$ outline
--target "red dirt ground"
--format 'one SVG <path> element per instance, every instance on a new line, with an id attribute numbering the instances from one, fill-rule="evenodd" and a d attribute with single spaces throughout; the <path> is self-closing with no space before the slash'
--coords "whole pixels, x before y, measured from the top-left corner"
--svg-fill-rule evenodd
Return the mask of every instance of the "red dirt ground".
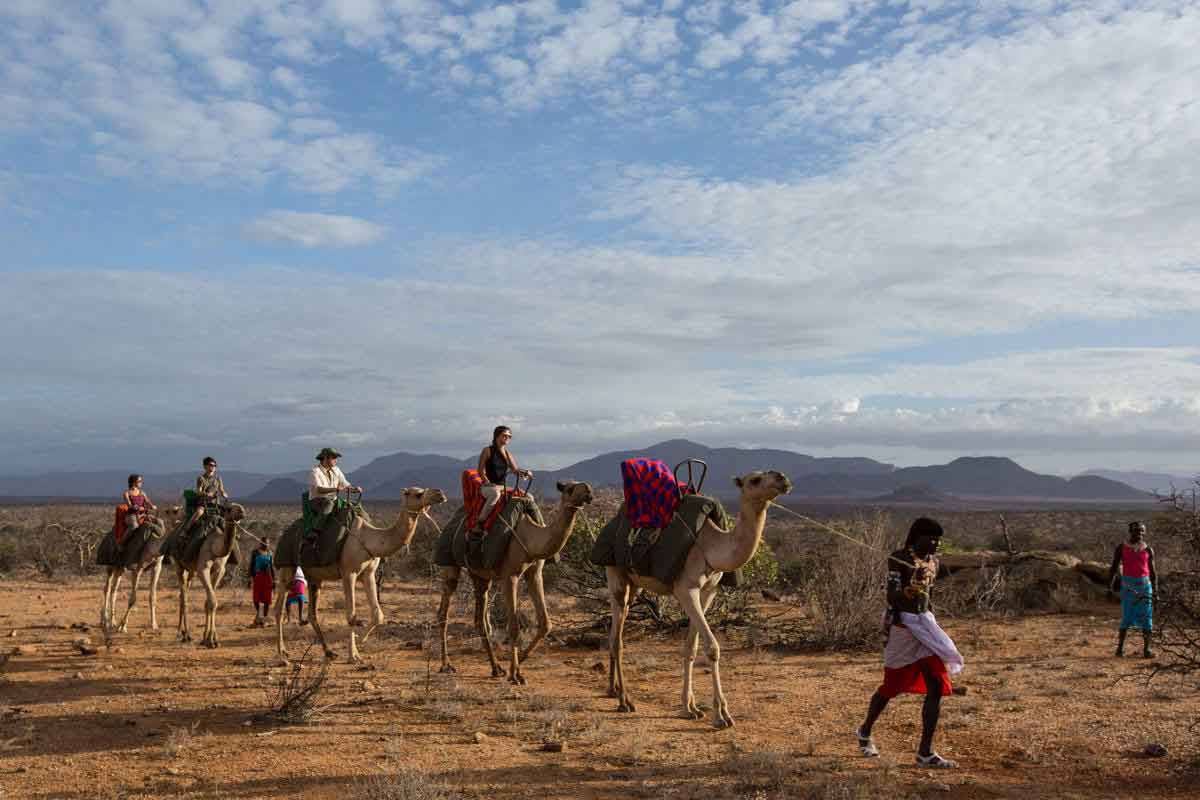
<path id="1" fill-rule="evenodd" d="M 1140 659 L 1113 659 L 1114 608 L 1095 608 L 1093 614 L 947 623 L 968 662 L 957 682 L 968 694 L 946 700 L 937 749 L 960 763 L 959 770 L 930 772 L 913 766 L 921 700 L 912 696 L 894 701 L 875 730 L 884 758 L 859 758 L 851 734 L 881 673 L 877 654 L 782 654 L 726 645 L 722 657 L 723 680 L 737 727 L 727 732 L 677 717 L 680 637 L 632 638 L 627 668 L 639 713 L 619 714 L 606 694 L 606 652 L 552 645 L 530 659 L 525 688 L 491 678 L 460 599 L 452 649 L 459 675 L 441 676 L 426 646 L 437 599 L 426 582 L 388 586 L 383 605 L 392 625 L 364 646 L 367 669 L 335 661 L 318 704 L 325 707 L 316 721 L 286 726 L 261 719 L 286 669 L 275 664 L 271 629 L 253 629 L 247 589 L 224 587 L 219 621 L 224 646 L 215 652 L 176 642 L 174 579 L 165 579 L 160 596 L 160 633 L 149 632 L 144 598 L 127 634 L 117 634 L 107 649 L 97 628 L 100 580 L 73 585 L 26 580 L 5 581 L 0 609 L 0 653 L 10 653 L 0 684 L 0 798 L 335 798 L 434 797 L 393 782 L 391 794 L 371 793 L 361 779 L 407 766 L 447 781 L 451 797 L 818 797 L 1091 798 L 1198 797 L 1200 733 L 1187 728 L 1200 716 L 1200 702 L 1181 685 L 1136 677 Z M 344 658 L 346 630 L 338 589 L 326 590 L 323 619 L 336 651 Z M 294 657 L 312 633 L 293 624 L 286 629 Z M 698 700 L 710 702 L 709 675 L 697 666 Z M 1152 741 L 1168 748 L 1165 758 L 1146 758 L 1141 752 Z M 100 653 L 82 656 L 72 641 L 87 636 Z M 542 752 L 547 737 L 565 742 L 563 753 Z M 192 613 L 200 620 L 202 599 L 193 594 Z"/>

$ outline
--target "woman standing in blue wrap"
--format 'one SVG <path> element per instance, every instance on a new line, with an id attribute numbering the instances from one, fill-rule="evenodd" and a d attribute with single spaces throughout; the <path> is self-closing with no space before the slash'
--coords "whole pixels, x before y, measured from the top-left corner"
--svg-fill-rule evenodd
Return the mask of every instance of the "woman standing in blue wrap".
<path id="1" fill-rule="evenodd" d="M 1129 523 L 1129 540 L 1118 545 L 1115 551 L 1109 575 L 1111 587 L 1120 573 L 1120 592 L 1122 612 L 1116 656 L 1123 657 L 1126 637 L 1129 628 L 1137 628 L 1143 631 L 1143 657 L 1151 659 L 1150 641 L 1152 630 L 1152 609 L 1157 580 L 1153 550 L 1145 542 L 1146 525 L 1138 521 Z"/>

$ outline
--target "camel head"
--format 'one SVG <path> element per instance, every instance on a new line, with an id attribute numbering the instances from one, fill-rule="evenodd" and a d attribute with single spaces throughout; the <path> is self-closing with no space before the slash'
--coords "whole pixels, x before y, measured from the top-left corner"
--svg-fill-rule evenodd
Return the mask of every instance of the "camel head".
<path id="1" fill-rule="evenodd" d="M 739 488 L 742 501 L 749 500 L 765 503 L 772 501 L 779 495 L 790 493 L 792 486 L 790 481 L 782 472 L 772 471 L 755 471 L 741 477 L 734 478 L 734 484 Z"/>
<path id="2" fill-rule="evenodd" d="M 592 490 L 589 483 L 567 480 L 557 482 L 557 489 L 561 493 L 563 504 L 571 507 L 580 508 L 585 505 L 591 503 L 593 499 Z"/>
<path id="3" fill-rule="evenodd" d="M 441 489 L 434 488 L 428 489 L 417 487 L 409 487 L 403 489 L 401 498 L 406 510 L 412 512 L 421 512 L 433 506 L 445 503 L 449 500 Z"/>
<path id="4" fill-rule="evenodd" d="M 245 508 L 241 505 L 237 503 L 232 503 L 227 506 L 222 515 L 223 519 L 227 524 L 239 522 L 246 518 Z"/>

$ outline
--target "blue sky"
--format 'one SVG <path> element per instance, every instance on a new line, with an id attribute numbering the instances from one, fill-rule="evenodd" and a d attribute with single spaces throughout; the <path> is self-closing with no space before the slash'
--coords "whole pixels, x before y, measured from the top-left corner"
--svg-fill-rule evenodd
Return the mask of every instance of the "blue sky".
<path id="1" fill-rule="evenodd" d="M 606 449 L 684 435 L 713 445 L 761 445 L 919 465 L 967 454 L 1007 454 L 1034 468 L 1066 474 L 1091 467 L 1200 470 L 1200 154 L 1200 10 L 1195 2 L 997 2 L 830 0 L 811 2 L 433 2 L 429 0 L 9 0 L 0 7 L 0 326 L 5 374 L 21 376 L 0 388 L 0 472 L 100 467 L 181 468 L 211 452 L 228 468 L 280 470 L 302 465 L 325 443 L 346 451 L 350 466 L 398 449 L 466 455 L 502 420 L 518 429 L 514 447 L 528 462 L 552 467 Z"/>

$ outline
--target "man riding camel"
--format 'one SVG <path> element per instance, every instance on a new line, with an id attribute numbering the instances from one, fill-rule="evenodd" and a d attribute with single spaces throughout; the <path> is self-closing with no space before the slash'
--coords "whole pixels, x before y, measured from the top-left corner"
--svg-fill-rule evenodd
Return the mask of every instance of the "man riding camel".
<path id="1" fill-rule="evenodd" d="M 324 447 L 316 457 L 318 464 L 312 468 L 309 481 L 309 508 L 316 517 L 312 526 L 314 532 L 321 530 L 336 507 L 336 499 L 339 491 L 363 492 L 361 488 L 350 484 L 343 473 L 337 465 L 337 461 L 342 455 L 331 447 Z"/>
<path id="2" fill-rule="evenodd" d="M 196 480 L 195 491 L 196 503 L 195 510 L 186 524 L 189 529 L 205 514 L 205 503 L 229 499 L 221 478 L 217 473 L 217 463 L 214 457 L 209 456 L 204 458 L 202 464 L 203 470 Z"/>

